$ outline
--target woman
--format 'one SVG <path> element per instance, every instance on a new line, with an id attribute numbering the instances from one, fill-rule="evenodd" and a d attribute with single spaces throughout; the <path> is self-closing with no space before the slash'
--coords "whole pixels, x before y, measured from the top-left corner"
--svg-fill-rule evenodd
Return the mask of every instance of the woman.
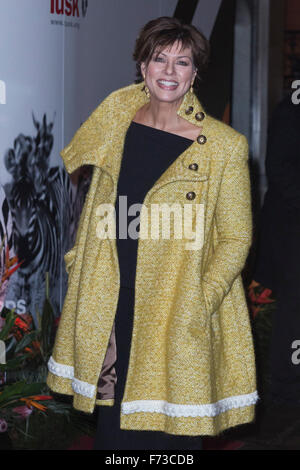
<path id="1" fill-rule="evenodd" d="M 241 274 L 251 243 L 251 211 L 247 140 L 228 126 L 206 115 L 192 88 L 207 61 L 208 44 L 198 30 L 173 18 L 162 17 L 145 24 L 137 40 L 134 55 L 144 81 L 116 90 L 104 100 L 81 127 L 61 154 L 69 173 L 84 164 L 93 164 L 93 177 L 81 217 L 75 245 L 65 257 L 69 278 L 69 284 L 52 357 L 49 361 L 48 385 L 56 392 L 74 395 L 73 406 L 90 414 L 99 404 L 99 416 L 95 449 L 200 449 L 200 435 L 215 435 L 230 427 L 252 421 L 257 398 L 253 345 Z M 131 215 L 138 206 L 141 210 L 139 234 L 136 220 L 132 220 L 127 233 L 123 233 L 128 206 Z M 165 209 L 168 217 L 162 221 L 155 216 L 156 207 Z M 117 232 L 111 207 L 116 208 Z M 124 214 L 124 196 L 128 196 L 126 210 Z"/>

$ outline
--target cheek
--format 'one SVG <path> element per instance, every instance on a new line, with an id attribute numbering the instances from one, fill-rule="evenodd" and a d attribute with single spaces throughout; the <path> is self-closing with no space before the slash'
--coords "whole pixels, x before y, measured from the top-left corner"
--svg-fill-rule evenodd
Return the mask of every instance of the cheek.
<path id="1" fill-rule="evenodd" d="M 192 74 L 191 70 L 183 70 L 181 69 L 178 74 L 182 82 L 191 82 L 193 78 L 193 74 Z"/>
<path id="2" fill-rule="evenodd" d="M 151 63 L 153 64 L 149 64 L 148 67 L 147 71 L 146 76 L 148 76 L 148 78 L 154 78 L 160 73 L 161 69 L 158 65 Z"/>

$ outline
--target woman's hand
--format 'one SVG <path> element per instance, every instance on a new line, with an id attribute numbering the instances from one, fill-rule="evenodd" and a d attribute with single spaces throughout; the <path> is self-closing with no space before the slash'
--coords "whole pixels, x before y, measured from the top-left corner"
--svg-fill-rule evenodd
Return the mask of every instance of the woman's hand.
<path id="1" fill-rule="evenodd" d="M 218 308 L 220 304 L 219 296 L 217 292 L 211 285 L 204 281 L 202 285 L 204 299 L 206 311 L 208 316 L 211 316 Z"/>

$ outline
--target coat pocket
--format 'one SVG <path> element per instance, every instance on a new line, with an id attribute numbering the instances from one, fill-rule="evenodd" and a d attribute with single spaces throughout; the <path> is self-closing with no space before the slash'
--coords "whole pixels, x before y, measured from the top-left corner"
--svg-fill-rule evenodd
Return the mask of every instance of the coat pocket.
<path id="1" fill-rule="evenodd" d="M 219 298 L 215 289 L 207 282 L 203 281 L 202 288 L 204 303 L 205 309 L 206 311 L 205 322 L 206 320 L 205 327 L 208 331 L 209 329 L 213 331 L 215 337 L 217 336 L 220 328 L 219 319 L 220 309 L 222 305 L 222 301 L 220 304 Z"/>
<path id="2" fill-rule="evenodd" d="M 220 306 L 220 301 L 219 296 L 216 289 L 213 286 L 203 279 L 202 287 L 205 304 L 206 310 L 209 317 L 216 313 L 218 309 Z"/>

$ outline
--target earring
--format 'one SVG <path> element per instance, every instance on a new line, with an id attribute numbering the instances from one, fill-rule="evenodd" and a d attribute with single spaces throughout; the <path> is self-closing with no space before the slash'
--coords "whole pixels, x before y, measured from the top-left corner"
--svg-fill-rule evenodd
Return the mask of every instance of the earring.
<path id="1" fill-rule="evenodd" d="M 194 92 L 193 88 L 193 84 L 192 82 L 189 90 L 191 94 Z"/>
<path id="2" fill-rule="evenodd" d="M 144 87 L 144 90 L 148 99 L 150 99 L 150 92 L 148 87 L 147 86 L 146 84 Z"/>

